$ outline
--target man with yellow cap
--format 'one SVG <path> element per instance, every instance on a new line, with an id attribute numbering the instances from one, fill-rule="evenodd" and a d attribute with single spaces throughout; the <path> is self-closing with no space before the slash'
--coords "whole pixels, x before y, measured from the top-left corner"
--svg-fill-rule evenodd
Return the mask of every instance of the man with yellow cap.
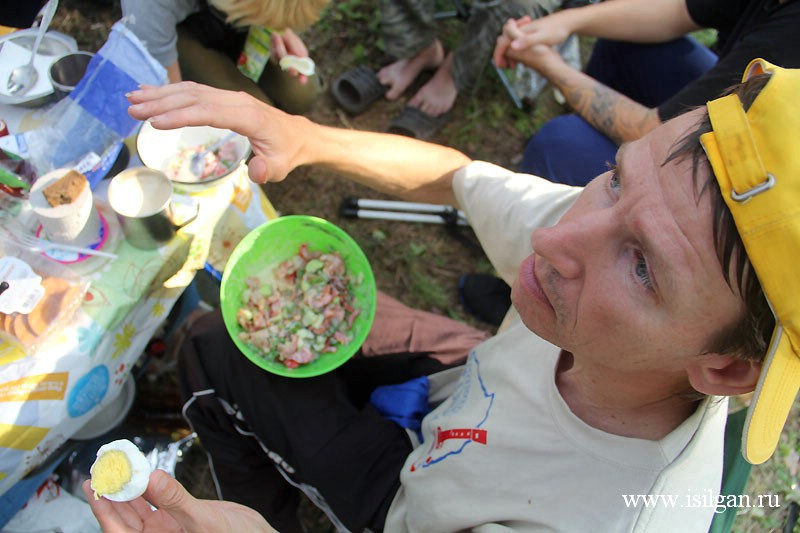
<path id="1" fill-rule="evenodd" d="M 800 138 L 800 109 L 796 100 L 800 92 L 800 70 L 782 70 L 762 60 L 754 60 L 744 74 L 744 81 L 758 74 L 768 73 L 770 81 L 746 113 L 736 95 L 729 95 L 708 103 L 707 108 L 713 131 L 701 135 L 701 141 L 742 240 L 749 260 L 777 322 L 762 367 L 760 378 L 748 412 L 742 450 L 746 459 L 755 464 L 763 463 L 772 455 L 800 386 L 800 330 L 797 323 L 800 316 L 800 305 L 795 297 L 800 289 L 800 278 L 794 271 L 793 247 L 800 237 L 800 219 L 795 194 L 800 193 L 800 152 L 795 147 Z"/>
<path id="2" fill-rule="evenodd" d="M 727 396 L 756 391 L 742 449 L 748 460 L 759 463 L 771 456 L 800 383 L 796 298 L 800 284 L 792 270 L 792 251 L 799 240 L 796 201 L 799 196 L 800 73 L 754 60 L 736 92 L 669 121 L 618 151 L 617 166 L 578 189 L 474 161 L 456 150 L 403 137 L 330 128 L 275 110 L 249 97 L 192 84 L 146 87 L 129 95 L 131 115 L 161 128 L 206 124 L 235 130 L 251 138 L 255 154 L 248 167 L 255 182 L 280 181 L 300 165 L 320 165 L 378 190 L 409 200 L 456 204 L 463 209 L 497 272 L 512 285 L 513 307 L 497 335 L 471 349 L 462 366 L 429 375 L 432 410 L 422 421 L 421 440 L 347 393 L 356 381 L 369 378 L 370 358 L 355 359 L 340 369 L 311 380 L 292 380 L 261 372 L 237 353 L 222 324 L 190 339 L 193 355 L 181 361 L 187 401 L 184 411 L 212 458 L 221 497 L 254 508 L 272 523 L 288 491 L 305 490 L 341 530 L 432 531 L 704 531 L 724 503 L 719 496 Z M 119 518 L 112 505 L 93 503 L 93 510 L 106 525 Z M 324 415 L 297 431 L 294 419 Z M 230 521 L 246 508 L 230 506 Z M 297 524 L 272 524 L 288 532 Z"/>

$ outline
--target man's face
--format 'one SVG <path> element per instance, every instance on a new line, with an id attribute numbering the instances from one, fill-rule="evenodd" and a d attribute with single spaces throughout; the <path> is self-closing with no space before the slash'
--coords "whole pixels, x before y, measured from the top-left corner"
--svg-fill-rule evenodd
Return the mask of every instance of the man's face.
<path id="1" fill-rule="evenodd" d="M 512 291 L 512 299 L 524 323 L 540 336 L 574 354 L 576 363 L 585 357 L 615 370 L 678 373 L 691 358 L 706 351 L 714 334 L 734 324 L 743 313 L 743 303 L 727 284 L 714 248 L 710 195 L 699 196 L 693 181 L 690 157 L 661 166 L 675 142 L 694 126 L 699 115 L 695 111 L 666 123 L 643 138 L 622 147 L 618 155 L 619 168 L 601 175 L 589 184 L 573 206 L 554 227 L 536 230 L 531 237 L 534 253 L 522 263 Z"/>

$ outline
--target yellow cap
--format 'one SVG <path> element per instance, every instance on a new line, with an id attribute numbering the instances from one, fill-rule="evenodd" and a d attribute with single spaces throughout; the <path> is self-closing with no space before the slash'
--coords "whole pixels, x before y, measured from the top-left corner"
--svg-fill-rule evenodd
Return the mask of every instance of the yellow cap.
<path id="1" fill-rule="evenodd" d="M 743 76 L 743 82 L 756 74 L 769 73 L 771 78 L 746 113 L 737 95 L 729 95 L 708 103 L 707 107 L 713 131 L 701 136 L 701 141 L 720 186 L 723 197 L 732 214 L 750 260 L 776 319 L 776 325 L 748 414 L 742 442 L 742 453 L 750 463 L 759 464 L 767 460 L 774 451 L 800 386 L 800 273 L 796 265 L 800 244 L 800 101 L 800 69 L 784 69 L 757 58 L 749 64 Z"/>

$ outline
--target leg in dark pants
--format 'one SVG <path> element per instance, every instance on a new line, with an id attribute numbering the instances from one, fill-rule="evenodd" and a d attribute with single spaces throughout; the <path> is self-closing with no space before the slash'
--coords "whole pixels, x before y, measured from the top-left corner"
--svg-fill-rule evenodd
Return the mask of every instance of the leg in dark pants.
<path id="1" fill-rule="evenodd" d="M 399 486 L 399 471 L 412 447 L 404 429 L 385 419 L 369 404 L 359 408 L 350 401 L 344 381 L 336 372 L 314 378 L 294 379 L 273 375 L 255 366 L 238 351 L 226 332 L 219 313 L 212 313 L 198 320 L 182 347 L 180 365 L 183 394 L 188 399 L 183 411 L 211 457 L 214 475 L 222 498 L 244 504 L 257 510 L 279 531 L 299 530 L 296 518 L 297 494 L 291 484 L 301 485 L 315 500 L 317 492 L 334 514 L 331 518 L 352 530 L 381 529 L 390 502 Z"/>

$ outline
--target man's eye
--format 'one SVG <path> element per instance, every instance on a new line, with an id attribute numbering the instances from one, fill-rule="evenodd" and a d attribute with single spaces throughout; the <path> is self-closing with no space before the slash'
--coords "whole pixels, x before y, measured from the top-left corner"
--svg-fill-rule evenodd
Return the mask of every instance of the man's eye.
<path id="1" fill-rule="evenodd" d="M 647 262 L 643 254 L 639 251 L 637 251 L 635 257 L 636 257 L 635 274 L 638 281 L 648 289 L 652 289 L 653 286 L 648 267 Z"/>
<path id="2" fill-rule="evenodd" d="M 618 192 L 620 188 L 620 181 L 616 166 L 614 166 L 610 169 L 611 173 L 609 180 L 609 186 L 612 191 Z"/>

